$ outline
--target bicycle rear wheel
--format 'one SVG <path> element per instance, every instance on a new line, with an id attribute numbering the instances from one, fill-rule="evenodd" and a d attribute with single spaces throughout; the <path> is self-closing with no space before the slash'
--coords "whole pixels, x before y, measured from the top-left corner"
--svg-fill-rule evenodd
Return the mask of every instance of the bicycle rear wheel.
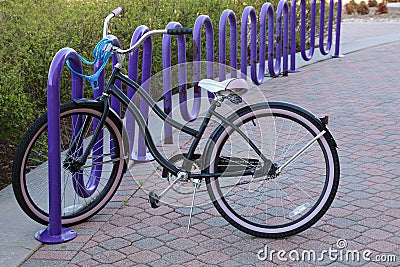
<path id="1" fill-rule="evenodd" d="M 275 177 L 271 175 L 260 177 L 247 176 L 210 178 L 206 178 L 207 188 L 214 205 L 222 216 L 235 227 L 245 232 L 256 236 L 274 238 L 280 238 L 298 233 L 308 228 L 321 218 L 333 201 L 339 182 L 339 161 L 334 140 L 328 131 L 293 162 L 286 166 L 280 174 Z M 308 112 L 291 104 L 275 102 L 254 105 L 240 110 L 230 118 L 273 163 L 275 170 L 283 165 L 317 135 L 325 129 L 320 120 Z M 228 125 L 221 125 L 212 135 L 210 145 L 205 154 L 206 166 L 205 173 L 211 173 L 254 168 L 263 161 L 239 134 Z M 273 130 L 274 140 L 272 145 L 265 142 L 271 142 L 271 138 L 265 138 L 266 132 Z"/>
<path id="2" fill-rule="evenodd" d="M 60 107 L 61 153 L 61 184 L 62 224 L 66 226 L 79 223 L 94 215 L 104 207 L 114 194 L 125 171 L 124 151 L 121 133 L 122 123 L 114 114 L 110 113 L 97 140 L 85 165 L 79 171 L 72 171 L 69 163 L 75 159 L 79 158 L 89 143 L 95 127 L 100 120 L 102 109 L 93 103 L 78 103 L 71 102 Z M 12 182 L 15 196 L 20 206 L 29 217 L 42 224 L 48 224 L 49 219 L 48 168 L 48 149 L 47 112 L 33 123 L 23 137 L 17 149 L 13 164 Z M 76 140 L 76 147 L 69 158 L 67 152 L 71 146 L 73 140 Z M 89 123 L 85 131 L 80 131 L 85 120 Z"/>

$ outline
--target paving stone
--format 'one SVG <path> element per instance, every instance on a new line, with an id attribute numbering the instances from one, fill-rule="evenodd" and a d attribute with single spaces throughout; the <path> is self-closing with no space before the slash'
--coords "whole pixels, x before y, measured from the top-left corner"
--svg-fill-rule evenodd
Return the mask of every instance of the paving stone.
<path id="1" fill-rule="evenodd" d="M 370 248 L 377 251 L 384 252 L 391 252 L 398 251 L 400 247 L 399 247 L 400 245 L 399 244 L 395 244 L 387 241 L 376 241 L 370 244 L 369 243 L 369 248 Z"/>
<path id="2" fill-rule="evenodd" d="M 91 267 L 100 265 L 101 263 L 98 262 L 93 259 L 90 259 L 83 261 L 79 263 L 79 266 L 84 267 Z"/>
<path id="3" fill-rule="evenodd" d="M 384 240 L 388 239 L 388 238 L 393 236 L 393 234 L 379 229 L 371 229 L 363 233 L 366 236 L 376 240 Z"/>
<path id="4" fill-rule="evenodd" d="M 209 251 L 209 252 L 202 254 L 198 256 L 198 259 L 203 262 L 209 266 L 211 264 L 218 264 L 225 261 L 229 260 L 230 257 L 225 254 L 222 253 L 217 251 Z"/>
<path id="5" fill-rule="evenodd" d="M 163 246 L 156 248 L 152 250 L 154 252 L 160 255 L 162 255 L 175 251 L 173 250 L 177 250 L 176 249 L 168 247 L 169 246 Z"/>
<path id="6" fill-rule="evenodd" d="M 242 253 L 241 253 L 232 257 L 233 260 L 237 262 L 242 264 L 242 266 L 246 264 L 251 265 L 252 265 L 258 262 L 259 260 L 257 257 L 257 253 L 255 252 L 244 252 Z"/>
<path id="7" fill-rule="evenodd" d="M 131 246 L 131 242 L 121 238 L 112 238 L 112 239 L 104 241 L 99 243 L 99 245 L 105 249 L 110 250 L 117 250 L 127 246 Z"/>
<path id="8" fill-rule="evenodd" d="M 329 219 L 328 223 L 333 226 L 336 227 L 343 228 L 347 228 L 352 226 L 356 224 L 355 222 L 349 219 L 345 218 L 334 218 L 330 220 Z"/>
<path id="9" fill-rule="evenodd" d="M 31 259 L 37 259 L 50 260 L 54 260 L 61 259 L 69 261 L 70 260 L 77 254 L 77 251 L 65 251 L 55 250 L 57 251 L 49 250 L 39 250 L 32 254 Z"/>
<path id="10" fill-rule="evenodd" d="M 154 262 L 155 261 L 161 258 L 161 256 L 151 251 L 140 251 L 128 257 L 128 258 L 133 261 L 137 263 L 141 263 L 141 264 Z"/>
<path id="11" fill-rule="evenodd" d="M 139 240 L 135 242 L 134 243 L 133 245 L 138 248 L 140 249 L 147 250 L 151 250 L 161 246 L 165 244 L 164 243 L 154 238 L 145 238 L 140 240 Z"/>
<path id="12" fill-rule="evenodd" d="M 92 256 L 82 251 L 81 251 L 79 252 L 78 252 L 70 262 L 71 263 L 79 264 L 80 262 L 91 259 Z"/>
<path id="13" fill-rule="evenodd" d="M 176 251 L 169 253 L 162 256 L 162 259 L 172 264 L 182 264 L 190 261 L 194 259 L 194 256 L 184 251 Z"/>
<path id="14" fill-rule="evenodd" d="M 166 245 L 172 248 L 179 250 L 185 250 L 185 251 L 193 247 L 198 245 L 198 243 L 192 240 L 184 238 L 180 238 L 167 242 L 167 244 Z"/>
<path id="15" fill-rule="evenodd" d="M 107 235 L 108 235 L 115 238 L 118 237 L 124 237 L 131 234 L 135 233 L 135 229 L 134 231 L 133 229 L 123 226 L 119 227 L 115 227 L 112 229 L 107 231 Z"/>
<path id="16" fill-rule="evenodd" d="M 135 263 L 128 259 L 123 259 L 123 260 L 115 262 L 114 264 L 113 262 L 113 266 L 118 267 L 131 267 L 135 265 Z M 137 265 L 135 266 L 137 267 Z"/>
<path id="17" fill-rule="evenodd" d="M 139 234 L 135 233 L 124 237 L 124 239 L 133 243 L 137 243 L 135 242 L 138 241 L 145 238 L 145 237 Z"/>
<path id="18" fill-rule="evenodd" d="M 221 217 L 212 217 L 214 218 L 210 218 L 204 221 L 204 223 L 209 225 L 213 227 L 222 227 L 227 225 L 229 223 L 227 222 Z"/>
<path id="19" fill-rule="evenodd" d="M 21 267 L 51 267 L 58 266 L 62 267 L 63 266 L 67 266 L 69 261 L 57 260 L 44 260 L 34 259 L 30 258 L 21 265 Z"/>
<path id="20" fill-rule="evenodd" d="M 146 237 L 156 237 L 160 235 L 165 234 L 168 232 L 167 230 L 159 226 L 151 226 L 149 227 L 143 228 L 137 231 L 137 233 Z"/>
<path id="21" fill-rule="evenodd" d="M 109 264 L 110 263 L 114 263 L 122 260 L 125 259 L 126 256 L 123 254 L 117 251 L 107 251 L 93 255 L 93 259 L 98 262 L 101 263 L 105 263 Z"/>
<path id="22" fill-rule="evenodd" d="M 159 267 L 160 265 L 160 267 L 163 266 L 169 266 L 167 267 L 171 266 L 171 263 L 162 259 L 155 261 L 151 263 L 149 263 L 149 266 Z"/>

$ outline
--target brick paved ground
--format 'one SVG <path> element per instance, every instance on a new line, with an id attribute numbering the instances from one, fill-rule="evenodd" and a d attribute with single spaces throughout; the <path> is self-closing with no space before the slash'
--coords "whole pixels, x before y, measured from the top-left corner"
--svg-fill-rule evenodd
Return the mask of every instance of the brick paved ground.
<path id="1" fill-rule="evenodd" d="M 24 262 L 22 266 L 199 266 L 280 266 L 284 265 L 307 266 L 311 262 L 280 261 L 275 254 L 273 262 L 261 261 L 257 258 L 257 252 L 265 247 L 275 250 L 313 250 L 317 252 L 337 248 L 336 242 L 340 239 L 346 240 L 347 247 L 340 251 L 353 250 L 364 251 L 368 248 L 373 253 L 369 257 L 394 255 L 398 258 L 396 263 L 369 262 L 368 266 L 400 266 L 400 221 L 399 217 L 400 201 L 400 138 L 399 132 L 400 80 L 400 43 L 396 42 L 349 54 L 344 58 L 329 60 L 305 67 L 298 73 L 272 80 L 262 86 L 265 96 L 269 99 L 293 102 L 310 110 L 319 115 L 330 114 L 330 127 L 338 142 L 341 165 L 341 181 L 336 199 L 324 217 L 310 229 L 295 236 L 279 240 L 255 238 L 239 231 L 226 223 L 211 205 L 196 209 L 191 231 L 186 233 L 188 208 L 165 206 L 155 210 L 150 208 L 145 193 L 139 189 L 132 177 L 127 176 L 114 199 L 103 211 L 88 222 L 74 227 L 79 236 L 74 240 L 60 245 L 43 245 Z M 341 266 L 360 266 L 366 264 L 365 260 L 356 261 L 332 260 L 327 257 L 316 265 Z M 134 172 L 145 177 L 151 175 L 149 164 L 143 164 Z"/>

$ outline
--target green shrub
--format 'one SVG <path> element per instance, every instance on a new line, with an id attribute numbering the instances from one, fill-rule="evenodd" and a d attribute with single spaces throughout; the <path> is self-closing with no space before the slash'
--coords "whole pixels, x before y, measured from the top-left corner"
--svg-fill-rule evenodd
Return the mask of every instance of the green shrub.
<path id="1" fill-rule="evenodd" d="M 365 15 L 369 14 L 369 6 L 363 1 L 362 0 L 358 6 L 357 11 L 357 13 L 360 15 Z"/>
<path id="2" fill-rule="evenodd" d="M 375 0 L 368 0 L 368 6 L 371 7 L 376 7 L 377 3 L 377 1 Z"/>
<path id="3" fill-rule="evenodd" d="M 351 3 L 346 3 L 344 6 L 344 8 L 345 14 L 350 15 L 354 14 L 356 10 L 353 4 Z"/>
<path id="4" fill-rule="evenodd" d="M 387 4 L 384 0 L 383 2 L 377 4 L 375 11 L 375 14 L 387 14 L 388 12 Z"/>

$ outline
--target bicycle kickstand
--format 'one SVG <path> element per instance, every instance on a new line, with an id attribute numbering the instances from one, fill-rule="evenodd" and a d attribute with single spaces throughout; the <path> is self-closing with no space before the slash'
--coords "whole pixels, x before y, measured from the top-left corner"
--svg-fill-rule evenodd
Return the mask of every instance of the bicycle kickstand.
<path id="1" fill-rule="evenodd" d="M 191 223 L 192 215 L 194 207 L 195 197 L 197 190 L 200 187 L 201 181 L 200 179 L 194 179 L 193 182 L 193 190 L 192 201 L 189 216 L 189 220 L 187 228 L 187 233 L 189 232 Z"/>

